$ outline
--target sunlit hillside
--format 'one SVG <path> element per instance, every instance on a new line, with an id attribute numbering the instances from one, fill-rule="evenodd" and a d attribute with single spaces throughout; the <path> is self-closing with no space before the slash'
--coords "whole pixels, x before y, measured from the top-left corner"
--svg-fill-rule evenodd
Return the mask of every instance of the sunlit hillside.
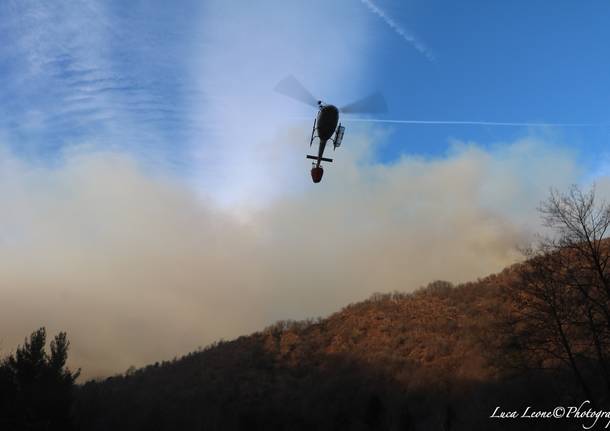
<path id="1" fill-rule="evenodd" d="M 511 306 L 502 292 L 520 273 L 517 266 L 476 282 L 455 286 L 438 280 L 412 294 L 392 293 L 374 295 L 368 300 L 348 306 L 327 318 L 314 321 L 280 322 L 262 331 L 230 341 L 222 341 L 178 359 L 155 364 L 104 380 L 87 383 L 79 389 L 76 410 L 79 423 L 86 429 L 391 429 L 492 429 L 503 424 L 489 418 L 497 404 L 518 410 L 532 402 L 540 408 L 553 405 L 558 388 L 571 384 L 569 379 L 554 380 L 565 371 L 560 367 L 549 373 L 509 370 L 498 355 L 501 342 L 497 330 Z M 518 429 L 520 422 L 511 422 L 508 429 Z M 538 429 L 545 429 L 545 422 L 537 422 Z"/>

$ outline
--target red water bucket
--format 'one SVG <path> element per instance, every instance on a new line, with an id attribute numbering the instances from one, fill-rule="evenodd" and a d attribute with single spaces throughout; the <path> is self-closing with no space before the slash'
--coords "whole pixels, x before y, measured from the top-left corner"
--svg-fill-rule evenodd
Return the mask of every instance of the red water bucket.
<path id="1" fill-rule="evenodd" d="M 318 183 L 321 181 L 323 174 L 323 169 L 320 165 L 320 167 L 315 167 L 311 169 L 311 173 L 312 179 L 314 183 Z"/>

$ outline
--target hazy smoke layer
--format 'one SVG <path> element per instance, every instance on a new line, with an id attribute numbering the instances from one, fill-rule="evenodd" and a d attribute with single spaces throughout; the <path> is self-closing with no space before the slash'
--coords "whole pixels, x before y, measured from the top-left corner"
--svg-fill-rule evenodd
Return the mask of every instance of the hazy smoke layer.
<path id="1" fill-rule="evenodd" d="M 72 345 L 71 365 L 83 367 L 85 377 L 123 371 L 129 366 L 170 358 L 215 340 L 252 332 L 278 319 L 324 315 L 376 291 L 411 290 L 436 278 L 460 282 L 496 271 L 519 258 L 515 248 L 536 224 L 535 207 L 551 185 L 562 187 L 577 177 L 570 155 L 539 142 L 524 140 L 497 150 L 484 151 L 473 145 L 457 144 L 448 158 L 431 161 L 405 158 L 390 165 L 375 164 L 370 158 L 370 138 L 350 136 L 350 151 L 343 151 L 319 185 L 310 184 L 305 160 L 293 174 L 307 185 L 257 211 L 222 211 L 173 179 L 150 176 L 121 154 L 75 154 L 67 156 L 63 165 L 52 169 L 24 165 L 6 153 L 0 153 L 0 197 L 4 205 L 0 215 L 0 346 L 5 354 L 35 328 L 44 325 L 52 332 L 67 329 Z"/>

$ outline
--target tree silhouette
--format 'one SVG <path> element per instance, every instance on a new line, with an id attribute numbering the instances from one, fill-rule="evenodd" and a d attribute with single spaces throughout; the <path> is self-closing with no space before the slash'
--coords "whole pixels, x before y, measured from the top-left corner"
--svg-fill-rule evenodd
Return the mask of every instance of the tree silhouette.
<path id="1" fill-rule="evenodd" d="M 15 352 L 2 360 L 0 364 L 0 428 L 11 430 L 25 429 L 40 430 L 73 430 L 71 411 L 74 383 L 80 371 L 72 372 L 66 366 L 69 344 L 65 332 L 58 333 L 50 343 L 50 355 L 45 351 L 46 339 L 46 331 L 44 327 L 33 332 Z"/>
<path id="2" fill-rule="evenodd" d="M 557 362 L 563 363 L 571 370 L 585 397 L 593 402 L 598 398 L 606 401 L 610 393 L 610 368 L 608 363 L 610 342 L 610 246 L 606 238 L 610 228 L 610 205 L 596 199 L 594 188 L 585 193 L 578 186 L 572 186 L 566 194 L 552 190 L 549 197 L 539 209 L 545 224 L 553 234 L 542 238 L 537 247 L 526 251 L 527 260 L 516 282 L 512 283 L 508 290 L 515 306 L 509 320 L 511 337 L 506 338 L 508 351 L 512 351 L 520 362 L 536 368 L 547 368 Z M 602 382 L 601 395 L 596 396 L 592 388 Z"/>

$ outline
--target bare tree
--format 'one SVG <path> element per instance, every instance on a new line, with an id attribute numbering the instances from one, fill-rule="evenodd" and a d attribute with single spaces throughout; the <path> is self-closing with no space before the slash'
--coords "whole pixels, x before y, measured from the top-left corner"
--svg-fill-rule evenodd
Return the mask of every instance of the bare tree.
<path id="1" fill-rule="evenodd" d="M 591 375 L 590 364 L 596 366 L 605 385 L 606 394 L 610 394 L 610 373 L 608 365 L 608 348 L 610 344 L 610 275 L 607 270 L 610 259 L 610 247 L 605 238 L 610 227 L 610 205 L 596 201 L 594 188 L 584 193 L 578 186 L 572 186 L 566 194 L 552 190 L 548 199 L 542 203 L 539 209 L 546 227 L 551 229 L 550 235 L 542 237 L 536 248 L 527 250 L 524 255 L 528 258 L 520 273 L 519 281 L 508 289 L 515 307 L 512 311 L 510 325 L 512 337 L 507 338 L 524 363 L 537 366 L 552 365 L 554 360 L 565 364 L 572 370 L 586 397 L 593 399 L 584 371 Z"/>
<path id="2" fill-rule="evenodd" d="M 610 280 L 608 272 L 608 263 L 610 259 L 610 248 L 605 238 L 610 227 L 610 206 L 605 202 L 596 200 L 594 186 L 589 192 L 584 192 L 576 186 L 572 186 L 568 193 L 562 194 L 556 191 L 552 191 L 549 198 L 540 208 L 545 224 L 557 233 L 557 237 L 542 242 L 542 249 L 547 253 L 554 253 L 559 261 L 559 269 L 563 270 L 565 287 L 578 292 L 578 299 L 573 303 L 579 312 L 573 323 L 581 328 L 587 333 L 589 346 L 593 351 L 605 382 L 607 391 L 610 392 L 610 376 L 607 360 L 608 341 L 610 340 Z"/>

